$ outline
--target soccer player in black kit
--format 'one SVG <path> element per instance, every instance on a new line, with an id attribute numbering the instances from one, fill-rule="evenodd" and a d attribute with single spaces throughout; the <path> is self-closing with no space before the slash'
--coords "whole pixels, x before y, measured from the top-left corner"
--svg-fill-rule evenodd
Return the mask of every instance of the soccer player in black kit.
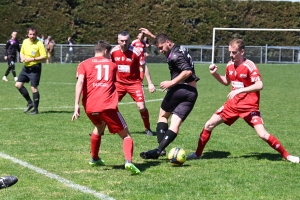
<path id="1" fill-rule="evenodd" d="M 16 73 L 15 68 L 15 64 L 17 56 L 17 52 L 20 52 L 20 45 L 18 39 L 16 38 L 17 36 L 17 32 L 15 31 L 13 31 L 11 35 L 11 39 L 7 41 L 6 45 L 5 46 L 5 54 L 4 59 L 7 60 L 8 64 L 8 67 L 2 79 L 3 81 L 8 82 L 8 81 L 7 77 L 10 72 L 11 70 L 14 77 L 14 81 L 17 81 Z"/>
<path id="2" fill-rule="evenodd" d="M 156 125 L 157 139 L 159 144 L 156 149 L 151 150 L 140 153 L 140 157 L 144 159 L 158 159 L 159 156 L 165 156 L 166 152 L 165 148 L 176 138 L 181 124 L 187 117 L 194 107 L 198 94 L 196 86 L 196 82 L 200 79 L 196 76 L 192 59 L 185 48 L 174 43 L 170 39 L 166 34 L 159 34 L 155 36 L 148 30 L 144 28 L 139 29 L 144 33 L 154 38 L 155 38 L 154 42 L 161 53 L 162 53 L 166 56 L 171 76 L 171 80 L 161 82 L 160 87 L 163 91 L 168 90 L 161 104 L 157 126 Z M 168 126 L 168 120 L 171 116 L 170 126 Z"/>

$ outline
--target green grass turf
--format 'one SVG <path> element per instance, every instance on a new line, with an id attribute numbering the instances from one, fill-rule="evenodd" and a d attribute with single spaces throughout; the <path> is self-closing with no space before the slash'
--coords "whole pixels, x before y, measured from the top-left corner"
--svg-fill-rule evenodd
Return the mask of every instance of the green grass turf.
<path id="1" fill-rule="evenodd" d="M 39 88 L 41 97 L 40 104 L 40 114 L 32 116 L 22 112 L 27 103 L 14 86 L 12 75 L 8 76 L 9 82 L 0 82 L 0 125 L 1 129 L 0 138 L 0 152 L 71 181 L 76 184 L 87 187 L 92 190 L 118 200 L 155 200 L 160 199 L 167 200 L 184 199 L 188 200 L 203 199 L 300 199 L 299 184 L 300 166 L 286 161 L 275 151 L 257 136 L 254 130 L 247 125 L 243 120 L 239 120 L 230 127 L 221 125 L 215 129 L 204 152 L 204 159 L 186 162 L 182 167 L 174 167 L 164 158 L 157 160 L 143 160 L 138 156 L 141 151 L 152 149 L 157 146 L 156 137 L 147 137 L 143 130 L 142 121 L 135 105 L 127 95 L 119 106 L 132 134 L 135 144 L 133 161 L 142 172 L 140 176 L 132 176 L 124 168 L 124 162 L 121 139 L 116 135 L 111 135 L 106 131 L 102 141 L 100 155 L 106 162 L 106 166 L 93 168 L 88 165 L 89 157 L 89 138 L 88 134 L 94 127 L 83 112 L 78 121 L 71 122 L 71 117 L 73 113 L 76 64 L 43 64 L 42 76 Z M 270 133 L 274 134 L 291 154 L 300 156 L 299 143 L 300 139 L 299 128 L 300 120 L 299 115 L 300 99 L 299 84 L 300 65 L 272 65 L 259 65 L 265 86 L 261 94 L 261 109 L 266 128 Z M 0 175 L 6 175 L 11 174 L 19 177 L 19 182 L 13 187 L 0 191 L 1 200 L 32 199 L 52 200 L 57 199 L 99 199 L 93 195 L 81 192 L 69 187 L 64 184 L 11 161 L 0 157 Z M 201 79 L 198 83 L 199 96 L 195 107 L 186 121 L 182 124 L 179 135 L 167 150 L 177 146 L 185 149 L 187 153 L 195 151 L 199 134 L 203 126 L 217 108 L 223 104 L 231 88 L 220 85 L 209 73 L 207 64 L 196 65 L 196 71 Z M 146 100 L 157 100 L 146 103 L 150 114 L 152 130 L 155 130 L 158 113 L 161 101 L 165 94 L 161 91 L 151 94 L 146 90 Z M 158 89 L 160 82 L 170 78 L 167 64 L 149 64 L 153 81 Z M 3 75 L 6 69 L 6 64 L 1 62 L 0 67 Z M 224 74 L 225 65 L 220 65 L 219 73 Z M 17 64 L 17 74 L 21 69 L 21 64 Z M 31 93 L 29 84 L 25 84 Z"/>

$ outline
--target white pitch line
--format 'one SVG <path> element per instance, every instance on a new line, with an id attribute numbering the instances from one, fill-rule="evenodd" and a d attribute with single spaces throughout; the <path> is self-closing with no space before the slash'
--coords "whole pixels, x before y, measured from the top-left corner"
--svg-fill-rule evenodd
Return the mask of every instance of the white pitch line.
<path id="1" fill-rule="evenodd" d="M 43 82 L 43 84 L 53 84 L 68 85 L 74 85 L 75 87 L 76 83 L 75 81 L 74 83 L 68 82 Z M 156 90 L 161 91 L 163 90 L 159 88 L 155 88 L 157 89 Z M 146 88 L 148 87 L 143 87 Z"/>
<path id="2" fill-rule="evenodd" d="M 64 108 L 68 109 L 70 108 L 74 108 L 74 106 L 65 106 L 49 107 L 45 107 L 39 106 L 39 108 L 50 109 L 59 109 L 63 108 L 64 110 Z M 25 108 L 23 107 L 21 108 L 0 108 L 0 110 L 22 110 Z M 131 102 L 119 102 L 118 105 L 124 105 L 133 104 L 137 103 L 133 101 Z M 161 101 L 164 99 L 152 99 L 154 100 L 149 100 L 145 101 L 146 103 L 148 102 L 152 102 Z"/>
<path id="3" fill-rule="evenodd" d="M 63 184 L 75 190 L 81 191 L 81 192 L 93 195 L 98 198 L 104 200 L 115 200 L 115 199 L 111 197 L 98 192 L 89 188 L 75 183 L 71 181 L 61 177 L 58 175 L 47 171 L 38 167 L 36 167 L 28 163 L 18 159 L 10 156 L 4 153 L 0 152 L 0 157 L 10 160 L 15 163 L 19 164 L 24 167 L 28 168 L 34 171 L 52 179 L 54 179 Z"/>

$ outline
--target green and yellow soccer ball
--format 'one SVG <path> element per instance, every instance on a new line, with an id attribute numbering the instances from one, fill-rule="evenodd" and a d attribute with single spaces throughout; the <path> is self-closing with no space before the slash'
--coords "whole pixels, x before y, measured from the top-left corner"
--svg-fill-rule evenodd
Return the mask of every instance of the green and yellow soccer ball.
<path id="1" fill-rule="evenodd" d="M 186 154 L 185 150 L 179 147 L 175 147 L 171 149 L 168 154 L 168 158 L 171 163 L 176 166 L 181 166 L 186 160 Z"/>

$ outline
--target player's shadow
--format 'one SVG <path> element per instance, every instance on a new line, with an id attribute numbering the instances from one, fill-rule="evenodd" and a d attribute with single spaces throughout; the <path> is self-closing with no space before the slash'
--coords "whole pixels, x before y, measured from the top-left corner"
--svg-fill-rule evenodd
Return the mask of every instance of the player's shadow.
<path id="1" fill-rule="evenodd" d="M 146 170 L 148 168 L 162 164 L 160 160 L 148 160 L 144 163 L 134 163 L 135 166 L 142 172 Z M 120 170 L 125 170 L 124 165 L 105 165 L 105 170 L 111 170 L 109 169 Z"/>
<path id="2" fill-rule="evenodd" d="M 63 113 L 74 113 L 74 111 L 58 111 L 50 110 L 48 111 L 43 111 L 38 113 L 43 114 L 50 114 Z"/>
<path id="3" fill-rule="evenodd" d="M 282 161 L 283 157 L 279 154 L 273 153 L 261 153 L 253 152 L 248 155 L 240 156 L 235 158 L 253 158 L 253 157 L 257 159 L 258 160 L 264 160 L 266 159 L 272 161 Z"/>
<path id="4" fill-rule="evenodd" d="M 253 157 L 257 159 L 258 160 L 265 160 L 265 159 L 273 161 L 280 161 L 282 160 L 282 156 L 280 154 L 272 153 L 260 153 L 254 152 L 247 155 L 240 156 L 236 156 L 230 157 L 230 159 L 245 158 L 253 158 Z M 231 154 L 230 152 L 224 151 L 220 151 L 210 150 L 212 151 L 204 152 L 202 158 L 205 159 L 223 159 L 228 158 Z"/>
<path id="5" fill-rule="evenodd" d="M 203 153 L 202 158 L 205 159 L 221 159 L 228 158 L 228 157 L 231 153 L 226 151 L 222 151 L 210 150 L 210 151 Z"/>
<path id="6" fill-rule="evenodd" d="M 140 131 L 136 132 L 129 132 L 132 134 L 137 134 L 146 135 L 145 131 Z M 156 132 L 152 131 L 154 137 L 155 135 L 156 137 Z"/>

